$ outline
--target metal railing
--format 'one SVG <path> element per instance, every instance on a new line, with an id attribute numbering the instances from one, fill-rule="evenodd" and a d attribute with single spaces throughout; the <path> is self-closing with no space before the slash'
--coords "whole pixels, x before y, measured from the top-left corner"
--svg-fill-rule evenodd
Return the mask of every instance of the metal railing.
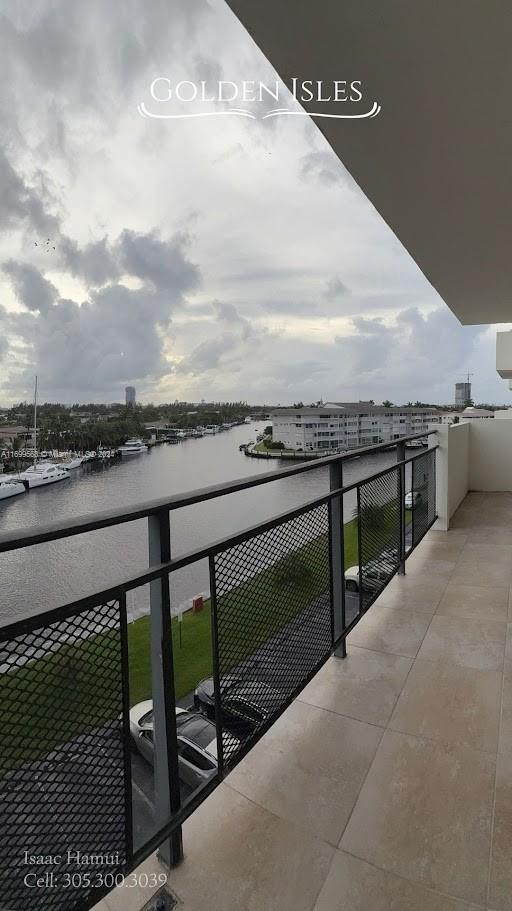
<path id="1" fill-rule="evenodd" d="M 345 656 L 347 636 L 396 573 L 403 572 L 406 558 L 435 521 L 435 446 L 407 459 L 404 444 L 424 433 L 396 440 L 398 462 L 362 480 L 343 486 L 343 464 L 355 456 L 390 448 L 388 443 L 133 507 L 0 536 L 1 553 L 148 517 L 149 568 L 89 597 L 0 628 L 0 821 L 0 894 L 8 907 L 27 906 L 53 911 L 90 908 L 157 847 L 170 866 L 182 858 L 181 825 L 264 734 L 332 654 Z M 175 663 L 170 588 L 173 573 L 207 558 L 210 581 L 211 664 L 216 750 L 202 756 L 206 767 L 197 771 L 199 784 L 183 793 L 188 743 L 176 713 Z M 171 555 L 170 514 L 175 509 L 323 467 L 329 466 L 330 491 L 288 512 L 175 559 Z M 150 647 L 153 726 L 141 732 L 150 739 L 154 760 L 154 818 L 151 832 L 134 844 L 134 762 L 130 724 L 130 663 L 126 592 L 150 583 Z M 58 884 L 37 893 L 26 881 L 26 856 L 41 854 L 60 856 Z M 343 497 L 351 492 L 356 494 L 357 514 L 346 522 Z"/>

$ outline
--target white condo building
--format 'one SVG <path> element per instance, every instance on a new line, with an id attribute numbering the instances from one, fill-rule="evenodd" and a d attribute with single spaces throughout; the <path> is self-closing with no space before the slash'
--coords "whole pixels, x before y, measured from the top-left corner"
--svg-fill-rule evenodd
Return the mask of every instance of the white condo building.
<path id="1" fill-rule="evenodd" d="M 426 407 L 376 406 L 365 402 L 355 403 L 327 403 L 321 406 L 277 409 L 271 412 L 274 442 L 282 442 L 287 449 L 310 451 L 329 449 L 351 449 L 382 442 L 391 441 L 410 434 L 427 432 L 430 424 L 439 422 L 439 416 L 434 408 Z"/>

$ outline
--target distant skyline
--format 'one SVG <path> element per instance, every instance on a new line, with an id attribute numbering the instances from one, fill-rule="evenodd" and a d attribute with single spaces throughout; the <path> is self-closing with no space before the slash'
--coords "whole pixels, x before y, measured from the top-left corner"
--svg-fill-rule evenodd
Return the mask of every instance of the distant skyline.
<path id="1" fill-rule="evenodd" d="M 0 76 L 2 83 L 0 170 L 0 406 L 31 399 L 34 373 L 39 375 L 41 401 L 122 402 L 125 385 L 136 386 L 138 402 L 246 400 L 250 403 L 365 399 L 451 403 L 455 384 L 471 371 L 474 401 L 512 405 L 512 394 L 495 373 L 495 325 L 462 328 L 331 150 L 313 123 L 302 117 L 249 120 L 237 117 L 157 122 L 140 117 L 136 106 L 147 97 L 151 80 L 160 72 L 176 80 L 258 79 L 271 84 L 277 75 L 222 0 L 130 0 L 109 6 L 99 0 L 49 0 L 30 5 L 3 0 L 0 36 Z"/>

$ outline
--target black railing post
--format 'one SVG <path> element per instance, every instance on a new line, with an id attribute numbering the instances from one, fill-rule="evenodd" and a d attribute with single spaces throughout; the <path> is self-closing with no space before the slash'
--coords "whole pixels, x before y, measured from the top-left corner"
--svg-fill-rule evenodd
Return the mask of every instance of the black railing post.
<path id="1" fill-rule="evenodd" d="M 343 494 L 334 497 L 330 502 L 329 518 L 330 524 L 330 554 L 332 581 L 333 627 L 335 643 L 345 628 L 345 591 L 344 572 L 345 568 L 344 551 Z M 329 468 L 330 490 L 340 490 L 343 486 L 343 465 L 341 459 L 330 464 Z M 334 651 L 334 655 L 341 658 L 346 657 L 346 642 L 344 638 Z"/>
<path id="2" fill-rule="evenodd" d="M 399 466 L 398 488 L 399 502 L 399 549 L 399 562 L 398 575 L 405 575 L 406 538 L 405 525 L 405 498 L 406 494 L 405 487 L 405 464 Z M 397 462 L 403 462 L 406 456 L 405 443 L 400 441 L 397 445 Z"/>
<path id="3" fill-rule="evenodd" d="M 133 809 L 130 722 L 129 714 L 130 706 L 128 635 L 126 597 L 124 591 L 119 600 L 119 614 L 120 622 L 119 626 L 121 650 L 122 697 L 123 736 L 124 756 L 125 817 L 126 823 L 126 868 L 131 869 L 134 850 L 133 837 Z"/>
<path id="4" fill-rule="evenodd" d="M 359 615 L 362 615 L 364 606 L 363 597 L 363 590 L 364 574 L 362 546 L 362 524 L 361 501 L 361 486 L 359 483 L 356 489 L 357 493 L 357 538 L 358 560 L 358 589 Z"/>
<path id="5" fill-rule="evenodd" d="M 216 724 L 217 758 L 218 775 L 222 780 L 224 773 L 224 750 L 221 687 L 218 618 L 216 585 L 215 558 L 212 554 L 209 559 L 210 594 L 211 614 L 212 650 L 212 664 L 214 687 L 215 719 Z"/>
<path id="6" fill-rule="evenodd" d="M 154 769 L 155 813 L 157 829 L 166 825 L 181 807 L 176 724 L 176 707 L 170 601 L 169 579 L 168 574 L 150 583 L 150 614 L 152 686 L 154 724 Z M 150 566 L 170 561 L 171 556 L 169 510 L 163 510 L 148 517 L 149 558 Z M 159 847 L 159 856 L 170 868 L 183 860 L 182 830 L 179 826 Z"/>

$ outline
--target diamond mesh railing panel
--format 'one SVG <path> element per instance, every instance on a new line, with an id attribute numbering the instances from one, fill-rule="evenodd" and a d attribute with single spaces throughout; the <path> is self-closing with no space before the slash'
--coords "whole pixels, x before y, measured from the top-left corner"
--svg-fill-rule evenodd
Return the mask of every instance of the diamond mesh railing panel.
<path id="1" fill-rule="evenodd" d="M 214 559 L 216 600 L 214 616 L 217 637 L 224 764 L 229 767 L 236 763 L 239 752 L 258 736 L 259 730 L 279 714 L 291 699 L 306 683 L 330 652 L 332 640 L 331 593 L 327 504 L 322 504 L 296 517 L 285 521 L 269 530 L 256 534 L 216 555 Z"/>
<path id="2" fill-rule="evenodd" d="M 436 489 L 435 466 L 436 451 L 432 450 L 426 452 L 414 460 L 412 464 L 412 541 L 413 547 L 421 540 L 436 518 Z"/>
<path id="3" fill-rule="evenodd" d="M 388 471 L 376 478 L 362 482 L 359 487 L 358 498 L 359 570 L 359 586 L 360 610 L 365 611 L 385 587 L 397 569 L 400 561 L 400 476 L 398 467 L 393 467 Z"/>
<path id="4" fill-rule="evenodd" d="M 0 629 L 0 893 L 2 905 L 10 909 L 29 907 L 35 911 L 72 911 L 95 905 L 104 875 L 122 869 L 127 859 L 127 811 L 125 803 L 125 742 L 123 738 L 123 712 L 120 605 L 117 601 L 95 606 L 7 639 Z M 53 869 L 54 881 L 41 888 L 24 885 L 26 874 L 48 875 Z M 29 860 L 31 854 L 58 858 L 54 866 Z"/>

